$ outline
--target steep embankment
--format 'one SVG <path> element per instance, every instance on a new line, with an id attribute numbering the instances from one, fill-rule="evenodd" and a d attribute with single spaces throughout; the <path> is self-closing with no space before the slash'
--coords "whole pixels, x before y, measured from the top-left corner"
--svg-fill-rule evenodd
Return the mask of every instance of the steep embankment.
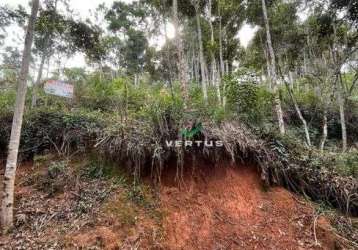
<path id="1" fill-rule="evenodd" d="M 316 217 L 313 208 L 299 197 L 282 188 L 275 187 L 265 191 L 255 167 L 248 165 L 233 166 L 228 163 L 214 166 L 201 161 L 184 167 L 178 182 L 176 166 L 166 170 L 162 175 L 159 197 L 153 198 L 149 185 L 135 189 L 121 182 L 105 179 L 88 179 L 77 173 L 85 173 L 94 169 L 74 170 L 70 168 L 62 173 L 57 173 L 55 177 L 48 176 L 48 166 L 35 167 L 30 164 L 20 167 L 18 172 L 16 200 L 17 226 L 12 234 L 0 238 L 0 248 L 5 249 L 21 248 L 26 249 L 50 248 L 55 249 L 134 249 L 314 249 L 333 249 L 344 244 L 333 231 L 327 219 L 323 217 Z"/>
<path id="2" fill-rule="evenodd" d="M 214 167 L 201 164 L 185 171 L 180 190 L 174 181 L 175 172 L 166 174 L 162 180 L 161 199 L 163 208 L 166 214 L 164 225 L 167 240 L 165 246 L 170 249 L 300 249 L 320 248 L 333 249 L 335 244 L 335 238 L 331 232 L 329 223 L 322 217 L 317 220 L 316 231 L 317 243 L 314 236 L 313 225 L 314 221 L 313 210 L 307 203 L 303 202 L 295 195 L 282 188 L 271 188 L 265 192 L 262 186 L 259 175 L 252 166 L 229 166 L 225 164 Z"/>

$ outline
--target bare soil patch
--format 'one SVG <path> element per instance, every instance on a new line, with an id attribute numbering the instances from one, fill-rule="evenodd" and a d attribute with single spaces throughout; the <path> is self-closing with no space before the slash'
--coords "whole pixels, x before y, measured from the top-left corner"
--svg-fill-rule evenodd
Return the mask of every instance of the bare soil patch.
<path id="1" fill-rule="evenodd" d="M 186 168 L 180 187 L 173 181 L 176 174 L 174 170 L 164 176 L 162 181 L 161 198 L 163 209 L 167 215 L 164 222 L 164 227 L 167 234 L 166 249 L 334 249 L 338 243 L 335 237 L 330 231 L 330 225 L 326 219 L 320 218 L 316 224 L 316 242 L 313 229 L 314 209 L 295 195 L 280 187 L 276 187 L 264 190 L 258 174 L 253 166 L 232 166 L 225 164 L 214 166 L 201 163 L 190 168 Z"/>
<path id="2" fill-rule="evenodd" d="M 138 194 L 129 186 L 114 185 L 107 180 L 75 178 L 75 182 L 68 181 L 55 195 L 47 195 L 46 190 L 38 189 L 36 181 L 38 176 L 44 173 L 45 169 L 35 167 L 30 163 L 25 164 L 19 168 L 16 187 L 16 227 L 10 235 L 0 237 L 0 249 L 167 249 L 171 250 L 190 249 L 350 249 L 333 231 L 330 221 L 322 216 L 316 218 L 314 208 L 300 197 L 280 187 L 264 189 L 259 174 L 255 167 L 250 165 L 233 165 L 226 163 L 214 166 L 203 161 L 199 161 L 191 166 L 186 165 L 178 182 L 176 166 L 168 169 L 163 173 L 158 197 L 153 199 L 142 192 Z"/>

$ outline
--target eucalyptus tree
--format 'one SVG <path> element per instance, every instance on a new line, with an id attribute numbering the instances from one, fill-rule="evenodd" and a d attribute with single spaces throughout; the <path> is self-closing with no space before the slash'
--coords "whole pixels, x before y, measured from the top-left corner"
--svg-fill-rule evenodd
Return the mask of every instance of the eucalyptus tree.
<path id="1" fill-rule="evenodd" d="M 215 57 L 215 53 L 214 49 L 216 44 L 214 36 L 213 17 L 212 12 L 213 6 L 213 2 L 214 1 L 210 0 L 208 2 L 208 19 L 210 30 L 210 47 L 211 67 L 211 78 L 213 86 L 218 84 L 217 70 L 217 66 Z M 219 101 L 221 98 L 220 89 L 219 87 L 217 88 L 218 94 L 217 92 Z"/>
<path id="2" fill-rule="evenodd" d="M 206 60 L 204 56 L 203 41 L 202 28 L 201 19 L 200 15 L 203 3 L 199 0 L 191 0 L 191 2 L 194 8 L 195 12 L 195 16 L 198 40 L 199 50 L 199 58 L 201 77 L 201 82 L 203 94 L 203 97 L 206 104 L 208 103 L 208 94 L 207 89 L 208 81 L 207 70 L 208 72 Z"/>
<path id="3" fill-rule="evenodd" d="M 57 7 L 59 0 L 46 0 L 42 6 L 39 12 L 39 16 L 36 23 L 35 28 L 35 36 L 34 38 L 35 52 L 40 58 L 40 62 L 35 83 L 34 82 L 32 97 L 31 107 L 35 107 L 37 102 L 38 88 L 40 84 L 42 78 L 45 61 L 49 61 L 56 51 L 60 51 L 64 48 L 60 48 L 61 38 L 65 30 L 65 17 L 58 12 Z"/>
<path id="4" fill-rule="evenodd" d="M 6 47 L 5 47 L 1 54 L 0 54 L 2 58 L 2 62 L 0 66 L 1 73 L 0 78 L 0 87 L 5 87 L 3 88 L 11 87 L 15 86 L 16 81 L 17 82 L 20 71 L 21 65 L 21 54 L 17 47 L 14 47 L 8 46 Z"/>
<path id="5" fill-rule="evenodd" d="M 328 89 L 326 95 L 331 97 L 332 100 L 335 95 L 339 110 L 339 118 L 341 126 L 342 146 L 342 150 L 346 152 L 347 146 L 347 136 L 345 106 L 346 98 L 342 79 L 343 69 L 344 65 L 352 61 L 357 54 L 357 48 L 358 34 L 355 26 L 355 22 L 346 17 L 339 18 L 336 11 L 331 9 L 327 9 L 321 6 L 315 6 L 315 12 L 308 18 L 307 25 L 308 29 L 307 36 L 307 49 L 309 52 L 309 57 L 311 62 L 310 73 L 311 77 L 319 80 L 321 88 Z M 323 136 L 320 147 L 323 149 L 327 131 L 327 103 L 324 103 L 323 130 Z M 323 99 L 329 100 L 327 97 Z"/>
<path id="6" fill-rule="evenodd" d="M 3 41 L 5 38 L 5 27 L 7 27 L 11 22 L 10 18 L 9 17 L 9 9 L 5 6 L 0 6 L 0 45 L 2 45 Z"/>
<path id="7" fill-rule="evenodd" d="M 177 52 L 178 60 L 179 82 L 180 82 L 181 90 L 184 100 L 185 104 L 188 100 L 189 95 L 188 92 L 188 69 L 185 57 L 183 46 L 182 36 L 180 32 L 180 27 L 178 5 L 178 1 L 176 0 L 172 0 L 172 20 L 174 28 L 175 34 L 175 38 L 176 44 L 175 42 Z"/>
<path id="8" fill-rule="evenodd" d="M 145 59 L 148 54 L 148 42 L 144 34 L 144 32 L 132 29 L 129 29 L 126 35 L 128 36 L 125 47 L 124 60 L 124 65 L 127 70 L 127 72 L 135 77 L 134 82 L 135 85 L 138 85 L 139 82 L 138 73 L 143 73 L 144 65 L 146 61 Z"/>
<path id="9" fill-rule="evenodd" d="M 147 61 L 146 58 L 149 54 L 148 52 L 149 48 L 149 43 L 147 38 L 146 29 L 148 27 L 146 18 L 148 14 L 142 3 L 138 2 L 128 4 L 117 1 L 113 3 L 110 9 L 106 10 L 105 17 L 108 23 L 108 30 L 114 33 L 117 38 L 117 43 L 115 44 L 120 46 L 120 50 L 117 50 L 121 59 L 121 66 L 126 69 L 127 73 L 133 76 L 135 85 L 137 85 L 139 81 L 139 74 L 143 73 L 144 66 Z"/>
<path id="10" fill-rule="evenodd" d="M 277 1 L 271 8 L 271 14 L 270 18 L 271 28 L 272 47 L 275 52 L 275 59 L 277 66 L 277 82 L 281 77 L 281 80 L 285 85 L 290 98 L 296 113 L 302 124 L 307 145 L 311 147 L 311 142 L 309 130 L 307 122 L 296 99 L 295 91 L 293 91 L 294 77 L 294 73 L 302 64 L 302 55 L 304 52 L 305 36 L 303 26 L 298 22 L 297 10 L 300 5 L 296 2 L 283 2 Z"/>
<path id="11" fill-rule="evenodd" d="M 265 0 L 261 0 L 262 6 L 262 10 L 264 22 L 266 33 L 266 38 L 270 63 L 270 78 L 273 89 L 273 94 L 275 110 L 277 116 L 279 128 L 279 130 L 281 134 L 285 134 L 285 126 L 283 117 L 283 113 L 281 105 L 281 102 L 278 90 L 278 85 L 277 87 L 278 81 L 277 76 L 276 61 L 275 54 L 273 48 L 271 37 L 271 33 L 270 28 L 266 4 Z"/>
<path id="12" fill-rule="evenodd" d="M 90 62 L 101 62 L 105 55 L 105 49 L 102 42 L 102 29 L 97 25 L 93 24 L 88 20 L 84 21 L 71 19 L 66 19 L 66 29 L 64 37 L 64 41 L 66 45 L 66 51 L 71 53 L 76 52 L 80 52 L 85 54 L 87 58 Z"/>
<path id="13" fill-rule="evenodd" d="M 21 130 L 27 89 L 27 79 L 31 55 L 31 50 L 33 39 L 34 28 L 39 6 L 39 0 L 33 0 L 32 5 L 31 14 L 29 18 L 26 32 L 24 48 L 22 59 L 21 68 L 14 112 L 9 145 L 8 150 L 8 154 L 5 171 L 3 182 L 1 220 L 1 224 L 3 232 L 8 232 L 13 226 L 13 216 L 14 196 L 15 180 L 17 164 L 18 152 L 20 141 Z"/>
<path id="14" fill-rule="evenodd" d="M 147 2 L 156 8 L 164 17 L 169 16 L 175 32 L 173 41 L 175 46 L 176 56 L 178 58 L 177 65 L 178 77 L 185 102 L 188 98 L 188 86 L 190 78 L 199 80 L 199 70 L 200 72 L 200 81 L 201 81 L 204 100 L 207 101 L 207 95 L 208 73 L 204 49 L 205 49 L 204 45 L 202 29 L 202 25 L 204 10 L 205 1 L 198 0 L 164 0 L 160 1 L 154 0 L 148 0 Z M 168 47 L 170 43 L 167 38 Z M 175 71 L 171 71 L 171 73 L 175 73 Z"/>
<path id="15" fill-rule="evenodd" d="M 345 108 L 348 95 L 345 90 L 342 76 L 344 73 L 342 68 L 351 62 L 357 62 L 358 54 L 358 5 L 357 1 L 347 0 L 331 0 L 329 8 L 327 12 L 331 19 L 332 35 L 332 45 L 330 50 L 335 68 L 335 75 L 337 80 L 335 84 L 337 95 L 337 99 L 339 107 L 340 118 L 342 137 L 342 150 L 343 152 L 347 150 L 347 134 L 346 121 Z M 339 10 L 346 14 L 342 16 L 338 15 Z M 354 82 L 351 84 L 351 91 L 355 86 Z"/>
<path id="16" fill-rule="evenodd" d="M 21 27 L 24 26 L 25 21 L 28 16 L 23 6 L 19 5 L 16 9 L 11 8 L 5 5 L 6 6 L 0 6 L 0 49 L 2 46 L 1 61 L 2 61 L 0 66 L 1 74 L 1 85 L 8 87 L 14 85 L 18 79 L 21 64 L 20 57 L 21 59 L 20 52 L 16 46 L 11 46 L 3 44 L 6 36 L 7 28 L 11 25 L 17 25 Z"/>
<path id="17" fill-rule="evenodd" d="M 1 46 L 6 35 L 6 27 L 16 23 L 20 25 L 21 26 L 23 26 L 28 15 L 22 5 L 20 5 L 15 9 L 9 7 L 9 6 L 3 5 L 5 6 L 0 6 L 0 46 Z"/>
<path id="18" fill-rule="evenodd" d="M 358 2 L 354 0 L 330 0 L 329 3 L 329 9 L 333 12 L 331 13 L 336 13 L 339 11 L 343 11 L 345 14 L 343 18 L 351 22 L 357 27 L 358 23 Z"/>
<path id="19" fill-rule="evenodd" d="M 246 10 L 245 1 L 237 0 L 215 0 L 214 3 L 214 12 L 216 16 L 214 24 L 214 29 L 217 34 L 218 47 L 216 44 L 212 44 L 210 48 L 215 50 L 215 54 L 218 55 L 220 67 L 220 78 L 223 79 L 225 75 L 229 75 L 233 68 L 233 64 L 235 60 L 242 60 L 239 57 L 240 42 L 237 35 L 246 17 Z M 223 89 L 221 96 L 222 96 L 222 103 L 224 107 L 226 103 L 226 86 L 224 85 L 219 88 Z"/>
<path id="20" fill-rule="evenodd" d="M 246 18 L 246 1 L 236 0 L 216 0 L 217 2 L 214 6 L 216 7 L 214 12 L 217 17 L 214 26 L 217 34 L 218 32 L 219 47 L 219 51 L 220 65 L 222 76 L 230 72 L 233 67 L 233 62 L 241 58 L 237 58 L 238 52 L 240 46 L 240 42 L 238 38 L 238 33 L 240 29 Z"/>
<path id="21" fill-rule="evenodd" d="M 45 62 L 48 62 L 56 55 L 60 57 L 71 57 L 75 53 L 80 52 L 84 53 L 92 60 L 97 60 L 104 54 L 100 45 L 99 47 L 100 41 L 101 31 L 98 26 L 91 24 L 88 20 L 84 21 L 75 19 L 70 15 L 71 11 L 68 6 L 67 0 L 47 0 L 39 11 L 39 16 L 35 25 L 34 42 L 35 47 L 34 49 L 35 53 L 40 59 L 36 80 L 33 88 L 32 103 L 32 107 L 36 106 L 38 88 L 42 79 Z M 59 3 L 65 6 L 65 12 L 60 12 L 58 7 Z"/>
<path id="22" fill-rule="evenodd" d="M 172 82 L 175 80 L 179 80 L 184 99 L 187 99 L 188 95 L 187 87 L 189 79 L 188 78 L 188 68 L 185 57 L 181 31 L 177 29 L 179 27 L 181 15 L 180 10 L 182 1 L 176 2 L 174 7 L 174 4 L 173 0 L 141 0 L 142 3 L 148 11 L 147 12 L 152 20 L 153 26 L 152 34 L 154 34 L 165 37 L 165 42 L 159 50 L 155 53 L 156 60 L 158 61 L 156 74 L 157 76 L 161 75 L 161 80 L 165 82 L 172 87 Z M 168 29 L 169 25 L 177 26 L 174 30 L 174 39 L 171 39 L 168 34 Z M 172 60 L 173 57 L 178 58 L 178 60 Z M 178 53 L 178 48 L 182 52 Z M 181 68 L 181 73 L 179 73 L 179 68 Z"/>

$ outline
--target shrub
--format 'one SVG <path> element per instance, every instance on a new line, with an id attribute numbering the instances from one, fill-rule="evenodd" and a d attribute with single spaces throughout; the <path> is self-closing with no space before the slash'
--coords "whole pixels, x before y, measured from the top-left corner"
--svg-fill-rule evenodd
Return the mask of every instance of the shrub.
<path id="1" fill-rule="evenodd" d="M 91 141 L 94 134 L 104 126 L 104 122 L 101 120 L 101 116 L 97 113 L 73 112 L 67 112 L 60 110 L 55 110 L 44 108 L 30 111 L 25 114 L 20 143 L 20 152 L 22 157 L 27 158 L 40 153 L 48 149 L 53 149 L 59 154 L 64 155 L 83 150 Z M 12 116 L 9 114 L 0 117 L 1 124 L 3 124 L 0 129 L 0 151 L 5 152 L 10 136 L 11 124 Z"/>
<path id="2" fill-rule="evenodd" d="M 80 175 L 83 177 L 93 179 L 101 179 L 103 178 L 108 179 L 115 178 L 115 181 L 118 185 L 119 183 L 124 184 L 126 181 L 126 177 L 125 175 L 122 171 L 115 162 L 109 160 L 96 154 L 89 154 L 88 161 L 85 165 L 80 168 Z"/>
<path id="3" fill-rule="evenodd" d="M 168 89 L 163 87 L 152 90 L 151 94 L 148 97 L 146 104 L 135 114 L 135 118 L 141 120 L 145 122 L 149 122 L 152 127 L 157 133 L 158 135 L 166 133 L 176 127 L 180 123 L 183 118 L 183 112 L 184 104 L 179 91 L 175 89 L 171 94 Z"/>
<path id="4" fill-rule="evenodd" d="M 271 93 L 264 88 L 250 83 L 239 83 L 234 77 L 227 76 L 224 80 L 225 91 L 227 99 L 227 105 L 228 109 L 234 112 L 244 121 L 250 124 L 261 124 L 266 119 L 270 117 L 271 111 L 271 107 L 272 97 Z"/>
<path id="5" fill-rule="evenodd" d="M 82 93 L 79 98 L 79 106 L 92 110 L 98 110 L 108 112 L 116 112 L 125 117 L 129 111 L 138 111 L 144 104 L 147 98 L 147 94 L 148 90 L 146 86 L 137 87 L 133 85 L 129 79 L 125 78 L 118 78 L 111 81 L 107 80 L 108 81 L 102 80 L 97 76 L 95 76 L 89 80 L 87 88 L 84 88 Z"/>
<path id="6" fill-rule="evenodd" d="M 60 161 L 56 162 L 55 160 L 55 162 L 51 162 L 49 167 L 48 168 L 48 176 L 53 179 L 54 179 L 60 175 L 64 173 L 67 166 L 67 161 Z"/>
<path id="7" fill-rule="evenodd" d="M 12 89 L 8 89 L 10 90 L 0 90 L 0 114 L 6 113 L 13 109 L 13 108 L 15 101 L 16 95 L 16 91 Z"/>
<path id="8" fill-rule="evenodd" d="M 325 164 L 329 166 L 334 170 L 340 173 L 341 175 L 346 176 L 352 176 L 356 178 L 358 178 L 358 154 L 357 150 L 353 150 L 353 151 L 345 153 L 336 153 L 338 154 L 332 153 L 328 154 L 328 152 L 323 158 L 322 156 L 322 161 L 326 163 Z"/>

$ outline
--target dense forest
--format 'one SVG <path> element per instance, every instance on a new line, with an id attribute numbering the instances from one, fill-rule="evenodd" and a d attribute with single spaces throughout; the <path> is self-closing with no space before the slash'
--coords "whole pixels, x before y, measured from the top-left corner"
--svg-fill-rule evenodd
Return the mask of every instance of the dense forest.
<path id="1" fill-rule="evenodd" d="M 273 249 L 358 249 L 358 82 L 358 2 L 354 0 L 160 0 L 106 1 L 90 11 L 87 16 L 77 13 L 72 0 L 24 0 L 20 6 L 0 3 L 0 156 L 2 191 L 0 249 L 265 249 L 269 246 Z M 272 230 L 262 223 L 273 217 Z M 185 211 L 176 210 L 181 205 Z"/>

